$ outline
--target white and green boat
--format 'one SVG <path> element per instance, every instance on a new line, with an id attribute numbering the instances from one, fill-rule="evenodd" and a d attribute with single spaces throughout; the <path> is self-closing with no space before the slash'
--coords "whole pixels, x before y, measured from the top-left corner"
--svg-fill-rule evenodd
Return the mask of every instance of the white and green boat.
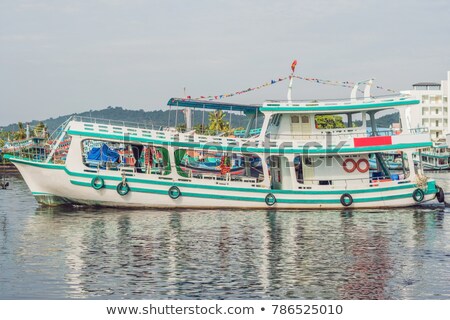
<path id="1" fill-rule="evenodd" d="M 446 170 L 450 169 L 450 149 L 446 143 L 436 143 L 433 147 L 422 150 L 413 154 L 413 158 L 416 165 L 421 165 L 426 170 L 431 170 L 435 171 L 440 170 Z"/>
<path id="2" fill-rule="evenodd" d="M 38 202 L 47 205 L 69 204 L 120 207 L 163 208 L 278 208 L 282 209 L 359 208 L 385 208 L 413 206 L 436 198 L 444 202 L 444 194 L 434 181 L 424 176 L 421 166 L 413 166 L 413 152 L 433 145 L 427 132 L 405 128 L 397 135 L 376 135 L 375 118 L 377 113 L 389 109 L 398 109 L 404 124 L 406 108 L 413 108 L 420 102 L 404 96 L 375 99 L 367 95 L 362 99 L 351 98 L 345 101 L 304 102 L 284 101 L 267 101 L 258 106 L 172 98 L 167 104 L 173 107 L 236 111 L 249 115 L 249 124 L 243 137 L 208 136 L 190 132 L 178 132 L 173 128 L 159 130 L 139 124 L 72 117 L 48 147 L 46 157 L 27 157 L 9 154 L 8 159 L 16 165 Z M 202 173 L 181 169 L 180 164 L 186 153 L 220 153 L 222 157 L 221 169 L 214 173 Z M 392 151 L 399 151 L 407 169 L 401 174 L 391 173 L 381 154 Z M 321 129 L 316 126 L 317 117 L 324 116 L 346 116 L 347 127 Z M 244 171 L 240 174 L 230 174 L 227 159 L 244 158 Z M 250 135 L 256 117 L 264 117 L 259 135 Z M 255 176 L 250 159 L 261 162 L 261 172 Z M 369 170 L 369 158 L 378 160 L 377 170 Z M 362 124 L 356 127 L 351 119 L 362 119 Z M 67 151 L 61 153 L 61 143 Z M 367 134 L 368 126 L 373 130 Z"/>

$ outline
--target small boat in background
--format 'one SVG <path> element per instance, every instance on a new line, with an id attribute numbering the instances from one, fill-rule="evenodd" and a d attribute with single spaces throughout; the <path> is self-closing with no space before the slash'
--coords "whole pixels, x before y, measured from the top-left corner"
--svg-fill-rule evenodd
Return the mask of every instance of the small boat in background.
<path id="1" fill-rule="evenodd" d="M 424 149 L 420 152 L 415 152 L 413 155 L 415 165 L 419 165 L 421 161 L 424 169 L 425 170 L 446 170 L 450 169 L 450 149 L 446 143 L 438 143 L 433 145 L 433 147 Z"/>

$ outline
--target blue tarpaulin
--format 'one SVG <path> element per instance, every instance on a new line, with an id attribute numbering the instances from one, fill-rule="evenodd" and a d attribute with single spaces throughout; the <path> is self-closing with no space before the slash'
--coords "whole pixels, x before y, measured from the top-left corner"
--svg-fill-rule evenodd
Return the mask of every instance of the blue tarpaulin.
<path id="1" fill-rule="evenodd" d="M 114 150 L 110 149 L 106 144 L 102 144 L 101 148 L 96 147 L 92 148 L 88 153 L 87 156 L 87 160 L 90 161 L 96 161 L 113 162 L 117 162 L 120 156 L 119 153 Z"/>

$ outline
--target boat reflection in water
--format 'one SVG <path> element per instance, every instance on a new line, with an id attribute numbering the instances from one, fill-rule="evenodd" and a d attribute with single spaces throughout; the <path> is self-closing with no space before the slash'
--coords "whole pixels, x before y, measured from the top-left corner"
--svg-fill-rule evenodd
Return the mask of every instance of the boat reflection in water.
<path id="1" fill-rule="evenodd" d="M 298 298 L 307 299 L 373 299 L 436 298 L 436 294 L 449 297 L 449 290 L 440 277 L 448 273 L 445 268 L 449 260 L 445 255 L 445 240 L 438 231 L 444 224 L 443 208 L 417 209 L 414 214 L 405 209 L 395 212 L 343 211 L 299 212 L 293 211 L 261 211 L 257 212 L 239 211 L 124 211 L 107 209 L 61 208 L 38 207 L 35 214 L 27 218 L 25 229 L 21 234 L 19 260 L 26 270 L 15 285 L 18 290 L 31 280 L 36 282 L 29 294 L 34 298 L 87 298 L 214 299 Z"/>

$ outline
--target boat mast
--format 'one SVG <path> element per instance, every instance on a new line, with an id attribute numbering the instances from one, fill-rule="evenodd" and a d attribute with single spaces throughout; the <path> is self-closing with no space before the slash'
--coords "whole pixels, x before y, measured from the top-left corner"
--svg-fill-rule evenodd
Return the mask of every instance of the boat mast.
<path id="1" fill-rule="evenodd" d="M 294 76 L 295 68 L 297 64 L 297 60 L 294 60 L 291 66 L 291 70 L 292 70 L 290 77 L 289 75 L 290 82 L 289 80 L 289 85 L 288 89 L 287 98 L 289 104 L 292 104 L 292 88 Z"/>
<path id="2" fill-rule="evenodd" d="M 190 108 L 185 108 L 184 111 L 185 120 L 186 124 L 186 130 L 188 133 L 191 129 L 192 131 L 192 113 Z M 186 87 L 184 87 L 184 97 L 187 98 L 186 91 Z"/>

